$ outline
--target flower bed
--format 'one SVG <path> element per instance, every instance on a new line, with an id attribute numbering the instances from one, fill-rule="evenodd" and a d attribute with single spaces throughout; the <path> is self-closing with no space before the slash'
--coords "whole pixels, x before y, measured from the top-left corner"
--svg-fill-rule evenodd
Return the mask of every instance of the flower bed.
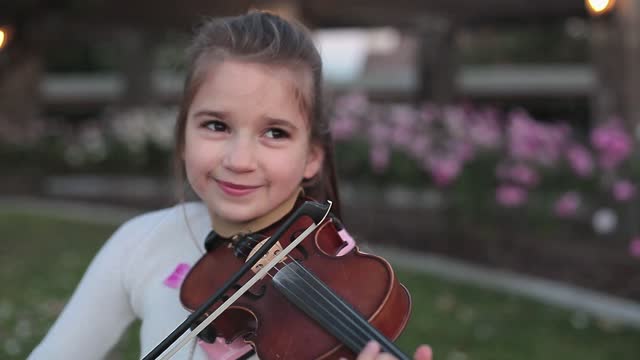
<path id="1" fill-rule="evenodd" d="M 613 118 L 583 129 L 572 128 L 565 123 L 536 120 L 520 108 L 505 113 L 496 109 L 461 106 L 374 104 L 362 95 L 354 94 L 337 99 L 331 115 L 339 177 L 346 184 L 343 188 L 346 223 L 362 241 L 384 242 L 558 279 L 640 300 L 640 230 L 636 221 L 637 207 L 636 185 L 640 175 L 640 170 L 634 161 L 635 140 L 620 119 Z M 13 183 L 45 192 L 52 174 L 67 176 L 87 174 L 125 178 L 132 175 L 164 179 L 170 174 L 171 134 L 176 112 L 175 108 L 149 108 L 107 113 L 101 118 L 73 124 L 51 120 L 26 137 L 0 136 L 0 153 L 3 163 L 11 164 Z M 154 198 L 134 200 L 146 206 L 170 203 L 170 192 L 166 190 Z M 94 194 L 96 200 L 120 201 L 116 195 Z M 21 177 L 50 179 L 46 181 L 15 181 Z"/>
<path id="2" fill-rule="evenodd" d="M 534 119 L 524 110 L 516 109 L 505 113 L 492 108 L 475 108 L 471 106 L 437 106 L 430 104 L 417 107 L 393 104 L 389 105 L 372 104 L 363 95 L 353 94 L 338 100 L 333 114 L 332 129 L 338 144 L 337 158 L 341 176 L 356 182 L 397 183 L 412 187 L 437 189 L 444 194 L 443 210 L 454 207 L 457 212 L 481 222 L 488 222 L 487 213 L 506 212 L 509 216 L 527 218 L 532 226 L 543 227 L 584 226 L 592 229 L 591 236 L 624 236 L 631 256 L 640 256 L 640 229 L 632 217 L 636 204 L 636 183 L 640 174 L 638 167 L 632 160 L 636 142 L 620 119 L 613 118 L 594 125 L 590 131 L 579 131 L 562 122 L 545 122 Z"/>

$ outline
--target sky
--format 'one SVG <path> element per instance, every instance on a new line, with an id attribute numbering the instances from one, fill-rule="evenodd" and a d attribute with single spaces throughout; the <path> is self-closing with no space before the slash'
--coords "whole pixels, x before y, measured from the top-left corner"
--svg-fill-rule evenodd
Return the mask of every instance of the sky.
<path id="1" fill-rule="evenodd" d="M 390 53 L 397 45 L 399 41 L 399 36 L 394 30 L 387 28 L 368 30 L 357 29 L 328 30 L 321 30 L 314 33 L 315 39 L 323 60 L 325 79 L 330 82 L 339 83 L 352 81 L 358 77 L 364 68 L 368 53 Z"/>

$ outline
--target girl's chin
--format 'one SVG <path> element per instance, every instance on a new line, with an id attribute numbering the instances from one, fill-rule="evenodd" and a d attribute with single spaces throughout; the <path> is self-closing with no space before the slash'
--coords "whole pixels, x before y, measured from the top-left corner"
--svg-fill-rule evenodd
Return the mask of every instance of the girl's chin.
<path id="1" fill-rule="evenodd" d="M 224 219 L 227 223 L 241 225 L 249 223 L 256 219 L 256 217 L 240 216 L 229 216 Z"/>
<path id="2" fill-rule="evenodd" d="M 215 217 L 224 222 L 231 225 L 241 225 L 249 223 L 260 217 L 260 215 L 252 211 L 217 211 Z"/>

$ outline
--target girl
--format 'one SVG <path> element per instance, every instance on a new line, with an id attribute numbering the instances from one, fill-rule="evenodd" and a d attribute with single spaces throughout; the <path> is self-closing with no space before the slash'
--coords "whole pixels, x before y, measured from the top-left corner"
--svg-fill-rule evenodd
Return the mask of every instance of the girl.
<path id="1" fill-rule="evenodd" d="M 176 168 L 181 182 L 186 180 L 202 202 L 180 204 L 172 208 L 149 213 L 130 220 L 118 229 L 96 256 L 64 310 L 40 345 L 32 353 L 28 359 L 102 359 L 134 318 L 141 318 L 141 354 L 146 354 L 188 316 L 178 297 L 180 283 L 188 269 L 205 251 L 204 240 L 212 229 L 220 236 L 229 237 L 235 234 L 263 229 L 286 215 L 292 208 L 301 191 L 319 200 L 331 199 L 339 216 L 339 206 L 330 136 L 326 119 L 321 115 L 321 60 L 309 34 L 302 26 L 263 12 L 252 12 L 244 16 L 215 19 L 204 24 L 195 38 L 189 53 L 188 73 L 176 126 Z M 173 359 L 239 359 L 251 356 L 252 348 L 240 340 L 228 345 L 218 338 L 210 343 L 200 340 L 180 350 Z M 359 360 L 389 359 L 388 354 L 381 354 L 377 344 L 371 343 L 361 352 Z M 423 346 L 416 351 L 415 359 L 426 360 L 431 358 L 429 347 Z"/>

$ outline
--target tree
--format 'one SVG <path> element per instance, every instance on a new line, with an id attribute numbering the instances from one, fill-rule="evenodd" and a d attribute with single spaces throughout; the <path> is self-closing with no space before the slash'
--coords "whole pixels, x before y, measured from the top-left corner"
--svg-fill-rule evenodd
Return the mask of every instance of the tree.
<path id="1" fill-rule="evenodd" d="M 125 77 L 124 105 L 135 105 L 146 100 L 151 85 L 150 74 L 154 41 L 164 32 L 170 29 L 188 30 L 202 17 L 236 14 L 247 10 L 250 4 L 245 0 L 231 2 L 210 0 L 169 0 L 160 2 L 143 0 L 0 0 L 0 25 L 10 31 L 7 45 L 0 50 L 0 133 L 9 131 L 11 136 L 22 136 L 29 133 L 29 129 L 36 126 L 40 102 L 39 86 L 45 67 L 43 56 L 48 50 L 63 51 L 68 44 L 65 40 L 71 35 L 93 37 L 103 34 L 118 36 L 124 50 L 122 71 Z"/>

